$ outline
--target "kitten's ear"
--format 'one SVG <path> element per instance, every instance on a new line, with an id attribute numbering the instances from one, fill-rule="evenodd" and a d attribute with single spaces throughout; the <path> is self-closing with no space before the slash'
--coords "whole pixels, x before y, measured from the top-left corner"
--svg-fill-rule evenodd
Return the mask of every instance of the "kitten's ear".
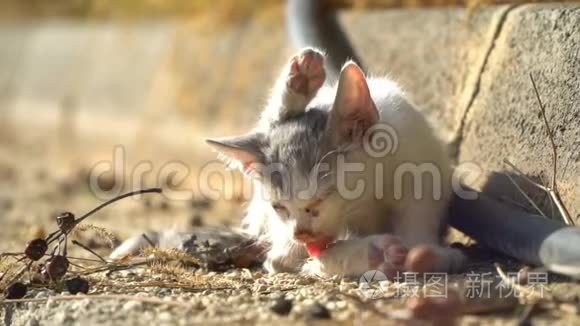
<path id="1" fill-rule="evenodd" d="M 330 127 L 334 141 L 338 143 L 349 142 L 355 141 L 361 138 L 367 130 L 379 120 L 379 114 L 373 101 L 364 74 L 361 69 L 352 61 L 345 64 L 340 74 L 335 101 L 331 113 Z"/>
<path id="2" fill-rule="evenodd" d="M 249 134 L 247 135 L 215 139 L 206 139 L 206 143 L 219 153 L 219 158 L 223 160 L 229 165 L 236 167 L 246 174 L 253 176 L 260 173 L 259 166 L 264 162 L 264 155 L 262 149 L 264 146 L 263 138 L 258 134 Z"/>

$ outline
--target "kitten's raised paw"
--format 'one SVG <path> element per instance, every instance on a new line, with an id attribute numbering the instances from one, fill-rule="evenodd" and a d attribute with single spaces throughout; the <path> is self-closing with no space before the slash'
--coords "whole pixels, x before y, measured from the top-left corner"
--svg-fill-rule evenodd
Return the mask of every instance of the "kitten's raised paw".
<path id="1" fill-rule="evenodd" d="M 302 51 L 290 60 L 290 69 L 287 82 L 288 88 L 297 94 L 300 94 L 306 97 L 312 97 L 323 84 L 325 79 L 324 62 L 324 58 L 323 54 L 313 49 L 307 48 Z"/>
<path id="2" fill-rule="evenodd" d="M 408 253 L 408 248 L 401 244 L 400 239 L 391 235 L 384 235 L 369 244 L 369 268 L 377 269 L 381 271 L 390 279 L 396 277 L 399 272 L 405 272 L 405 263 Z"/>

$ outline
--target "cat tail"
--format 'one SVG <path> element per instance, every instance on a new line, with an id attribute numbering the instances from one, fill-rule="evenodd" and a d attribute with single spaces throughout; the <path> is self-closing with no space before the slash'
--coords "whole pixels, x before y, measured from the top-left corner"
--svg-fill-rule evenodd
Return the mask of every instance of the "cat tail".
<path id="1" fill-rule="evenodd" d="M 317 0 L 288 0 L 286 10 L 287 20 L 287 26 L 292 44 L 295 48 L 312 47 L 325 51 L 327 56 L 325 66 L 327 73 L 327 82 L 333 83 L 337 81 L 341 69 L 345 62 L 352 60 L 365 71 L 362 62 L 353 47 L 337 18 L 336 12 L 331 8 L 322 4 L 325 1 Z"/>
<path id="2" fill-rule="evenodd" d="M 580 242 L 580 227 L 574 226 L 568 226 L 556 220 L 528 213 L 515 208 L 509 207 L 489 197 L 485 194 L 479 193 L 477 199 L 464 199 L 459 196 L 455 195 L 450 206 L 450 225 L 458 229 L 487 247 L 535 266 L 545 266 L 550 270 L 580 279 L 580 250 L 577 246 Z"/>

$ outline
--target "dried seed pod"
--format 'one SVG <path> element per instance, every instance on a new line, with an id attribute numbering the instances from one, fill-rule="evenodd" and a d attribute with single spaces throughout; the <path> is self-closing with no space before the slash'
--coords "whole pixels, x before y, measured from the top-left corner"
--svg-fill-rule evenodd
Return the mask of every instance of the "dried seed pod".
<path id="1" fill-rule="evenodd" d="M 43 239 L 39 238 L 28 242 L 26 247 L 24 253 L 26 257 L 34 261 L 38 260 L 44 256 L 48 248 L 47 242 Z"/>
<path id="2" fill-rule="evenodd" d="M 68 291 L 72 294 L 82 293 L 87 294 L 89 290 L 90 286 L 87 280 L 77 276 L 77 277 L 70 279 L 69 279 L 65 281 L 65 285 Z"/>
<path id="3" fill-rule="evenodd" d="M 58 280 L 62 278 L 66 273 L 68 269 L 69 265 L 68 259 L 64 256 L 59 255 L 55 255 L 46 262 L 45 268 L 46 272 L 51 280 Z"/>
<path id="4" fill-rule="evenodd" d="M 64 233 L 68 233 L 75 225 L 75 216 L 73 213 L 69 212 L 63 212 L 56 217 L 57 224 L 60 230 Z"/>
<path id="5" fill-rule="evenodd" d="M 22 298 L 26 295 L 27 291 L 27 286 L 24 284 L 20 282 L 15 282 L 6 288 L 5 293 L 5 298 L 8 299 L 18 299 Z"/>

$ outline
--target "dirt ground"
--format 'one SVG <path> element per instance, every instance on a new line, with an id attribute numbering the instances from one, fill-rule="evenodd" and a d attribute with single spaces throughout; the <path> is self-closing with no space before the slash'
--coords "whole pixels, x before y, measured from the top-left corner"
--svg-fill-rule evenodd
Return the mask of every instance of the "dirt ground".
<path id="1" fill-rule="evenodd" d="M 429 283 L 423 278 L 376 282 L 335 278 L 321 279 L 285 274 L 269 276 L 259 267 L 230 269 L 218 272 L 189 267 L 165 266 L 151 264 L 123 271 L 98 273 L 88 276 L 91 287 L 87 296 L 72 296 L 68 292 L 39 286 L 30 290 L 21 303 L 5 301 L 0 303 L 1 316 L 6 325 L 97 324 L 190 324 L 195 323 L 278 324 L 399 324 L 403 323 L 422 324 L 427 322 L 409 318 L 408 304 L 416 295 L 429 294 Z M 0 252 L 17 252 L 23 250 L 26 241 L 56 229 L 55 213 L 68 210 L 80 215 L 102 202 L 87 188 L 86 165 L 57 175 L 47 162 L 3 144 L 0 166 L 0 215 L 2 220 Z M 566 278 L 550 275 L 550 284 L 542 283 L 546 301 L 537 305 L 521 304 L 505 291 L 510 287 L 503 287 L 492 263 L 499 262 L 507 272 L 516 272 L 524 265 L 481 249 L 471 247 L 465 249 L 471 260 L 464 274 L 447 276 L 446 289 L 450 295 L 457 292 L 464 304 L 454 306 L 455 312 L 438 311 L 430 317 L 457 313 L 462 308 L 466 313 L 454 320 L 464 324 L 530 324 L 555 324 L 572 325 L 580 322 L 578 297 L 580 286 Z M 79 240 L 104 256 L 111 252 L 110 243 L 149 229 L 177 228 L 186 229 L 193 225 L 208 224 L 237 225 L 243 212 L 243 203 L 236 200 L 215 202 L 201 200 L 171 201 L 158 194 L 152 194 L 137 200 L 129 198 L 104 209 L 85 222 L 103 228 L 106 232 L 93 228 L 76 235 Z M 88 252 L 71 245 L 69 256 L 93 258 Z M 475 275 L 484 275 L 490 286 L 473 285 L 477 280 Z M 452 319 L 437 320 L 441 324 L 450 324 Z M 81 271 L 73 265 L 70 272 Z"/>

